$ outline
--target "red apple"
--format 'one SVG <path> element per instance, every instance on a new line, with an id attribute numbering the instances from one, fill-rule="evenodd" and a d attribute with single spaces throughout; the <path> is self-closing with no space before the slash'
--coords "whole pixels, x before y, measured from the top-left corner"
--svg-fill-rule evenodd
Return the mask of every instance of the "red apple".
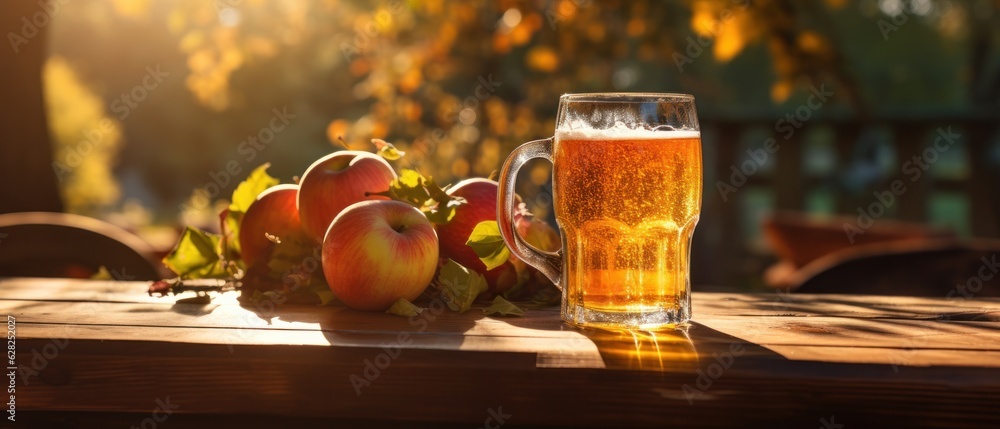
<path id="1" fill-rule="evenodd" d="M 525 209 L 519 209 L 515 216 L 517 233 L 529 244 L 543 251 L 555 252 L 561 248 L 560 236 L 548 223 L 538 220 Z M 510 260 L 521 275 L 522 286 L 517 294 L 517 298 L 528 298 L 535 299 L 538 293 L 547 288 L 554 288 L 552 282 L 544 275 L 536 269 L 513 256 Z M 558 296 L 558 291 L 554 289 L 551 293 Z"/>
<path id="2" fill-rule="evenodd" d="M 332 220 L 343 210 L 350 205 L 365 200 L 387 200 L 387 197 L 366 194 L 383 192 L 388 190 L 392 181 L 397 177 L 391 166 L 382 158 L 371 153 L 359 151 L 340 151 L 326 156 L 313 163 L 305 172 L 300 180 L 297 205 L 303 226 L 308 235 L 317 242 L 322 242 Z"/>
<path id="3" fill-rule="evenodd" d="M 535 219 L 530 213 L 522 212 L 515 215 L 516 223 L 516 229 L 519 234 L 526 242 L 540 250 L 551 252 L 558 251 L 561 247 L 561 243 L 559 234 L 548 223 Z"/>
<path id="4" fill-rule="evenodd" d="M 275 243 L 268 239 L 265 234 L 270 234 L 282 240 L 297 240 L 308 242 L 302 227 L 296 204 L 299 186 L 290 184 L 272 186 L 260 194 L 247 210 L 240 223 L 239 236 L 241 255 L 248 268 L 260 263 L 265 263 L 269 260 Z"/>
<path id="5" fill-rule="evenodd" d="M 438 263 L 438 237 L 432 225 L 421 211 L 406 203 L 395 201 L 364 201 L 349 206 L 336 217 L 331 224 L 322 246 L 322 264 L 325 277 L 331 289 L 340 300 L 352 308 L 363 310 L 385 310 L 400 298 L 413 301 L 423 292 L 433 279 Z"/>
<path id="6" fill-rule="evenodd" d="M 457 207 L 454 217 L 447 223 L 436 225 L 440 244 L 440 252 L 443 257 L 447 257 L 468 268 L 483 274 L 489 286 L 489 292 L 496 294 L 504 292 L 518 283 L 518 272 L 510 260 L 488 272 L 486 266 L 467 243 L 471 233 L 477 224 L 484 221 L 496 221 L 498 185 L 496 181 L 480 178 L 472 178 L 460 182 L 446 192 L 450 195 L 464 198 L 468 202 Z"/>

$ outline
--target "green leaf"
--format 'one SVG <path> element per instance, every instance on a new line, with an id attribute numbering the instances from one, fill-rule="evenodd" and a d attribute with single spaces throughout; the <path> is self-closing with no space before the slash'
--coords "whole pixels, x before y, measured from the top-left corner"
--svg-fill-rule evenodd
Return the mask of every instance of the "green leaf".
<path id="1" fill-rule="evenodd" d="M 393 199 L 405 202 L 415 207 L 419 208 L 423 207 L 429 198 L 428 194 L 424 186 L 424 179 L 422 175 L 415 170 L 409 169 L 402 169 L 397 179 L 391 183 L 388 196 Z"/>
<path id="2" fill-rule="evenodd" d="M 463 197 L 455 197 L 446 202 L 433 205 L 425 208 L 424 213 L 427 218 L 433 223 L 438 224 L 444 224 L 449 222 L 455 215 L 457 207 L 467 202 Z"/>
<path id="3" fill-rule="evenodd" d="M 114 280 L 113 275 L 109 271 L 105 265 L 101 265 L 97 273 L 91 275 L 90 280 Z"/>
<path id="4" fill-rule="evenodd" d="M 418 171 L 411 169 L 402 169 L 397 180 L 400 187 L 407 188 L 416 188 L 422 186 L 424 179 L 422 175 Z"/>
<path id="5" fill-rule="evenodd" d="M 424 309 L 421 308 L 413 304 L 404 298 L 400 298 L 385 312 L 388 314 L 393 314 L 405 317 L 410 317 L 419 315 Z"/>
<path id="6" fill-rule="evenodd" d="M 500 296 L 496 296 L 490 306 L 483 309 L 484 315 L 514 316 L 524 316 L 525 312 L 507 300 Z"/>
<path id="7" fill-rule="evenodd" d="M 497 221 L 483 221 L 476 225 L 469 238 L 466 244 L 471 247 L 479 258 L 486 266 L 489 271 L 504 264 L 509 258 L 511 254 L 504 241 L 500 233 L 499 227 Z"/>
<path id="8" fill-rule="evenodd" d="M 468 202 L 463 197 L 455 197 L 450 195 L 432 179 L 426 179 L 424 184 L 427 192 L 431 200 L 429 206 L 424 210 L 425 214 L 432 223 L 439 224 L 443 224 L 448 222 L 455 216 L 456 208 Z"/>
<path id="9" fill-rule="evenodd" d="M 256 199 L 261 192 L 275 185 L 279 184 L 279 180 L 269 175 L 266 171 L 270 166 L 268 162 L 254 169 L 245 180 L 240 183 L 233 192 L 229 208 L 230 212 L 234 212 L 245 213 L 249 207 Z"/>
<path id="10" fill-rule="evenodd" d="M 203 231 L 189 226 L 185 230 L 174 249 L 161 261 L 170 269 L 183 279 L 214 278 L 226 278 L 230 275 L 225 268 L 219 255 L 221 248 L 221 236 Z"/>
<path id="11" fill-rule="evenodd" d="M 227 250 L 231 254 L 235 253 L 238 254 L 242 250 L 239 241 L 239 229 L 242 219 L 244 213 L 226 209 L 221 220 L 221 225 L 220 225 L 223 236 L 228 238 L 227 243 L 228 243 Z"/>
<path id="12" fill-rule="evenodd" d="M 487 290 L 488 286 L 484 277 L 476 271 L 467 268 L 450 259 L 441 269 L 437 280 L 441 286 L 441 297 L 451 310 L 459 312 L 466 312 L 478 296 Z"/>
<path id="13" fill-rule="evenodd" d="M 239 241 L 239 228 L 244 214 L 261 193 L 267 189 L 278 184 L 279 180 L 269 175 L 266 171 L 269 167 L 270 163 L 265 163 L 256 168 L 237 186 L 232 195 L 230 205 L 223 215 L 220 226 L 226 240 L 224 250 L 227 259 L 235 259 L 235 255 L 239 253 L 241 249 Z"/>
<path id="14" fill-rule="evenodd" d="M 467 202 L 464 198 L 450 196 L 430 178 L 426 178 L 417 171 L 412 169 L 402 169 L 397 178 L 392 182 L 388 191 L 376 194 L 407 203 L 420 209 L 431 222 L 437 224 L 445 224 L 455 216 L 455 208 Z"/>
<path id="15" fill-rule="evenodd" d="M 399 159 L 405 155 L 406 152 L 400 151 L 391 144 L 381 139 L 372 139 L 372 143 L 376 145 L 378 151 L 378 155 L 388 161 L 394 161 Z"/>

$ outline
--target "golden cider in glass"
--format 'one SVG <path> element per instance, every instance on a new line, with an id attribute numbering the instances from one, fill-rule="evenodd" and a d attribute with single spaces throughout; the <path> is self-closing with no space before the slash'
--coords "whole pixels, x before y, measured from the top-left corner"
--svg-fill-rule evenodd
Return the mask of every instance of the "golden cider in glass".
<path id="1" fill-rule="evenodd" d="M 497 214 L 500 233 L 511 254 L 538 270 L 563 291 L 561 318 L 574 326 L 633 331 L 683 326 L 691 319 L 689 272 L 691 239 L 700 215 L 702 178 L 701 135 L 693 96 L 686 94 L 652 93 L 589 93 L 561 95 L 556 117 L 555 136 L 526 142 L 512 151 L 500 169 Z M 553 162 L 553 211 L 560 228 L 563 247 L 554 252 L 535 248 L 517 233 L 515 181 L 519 170 L 529 159 L 545 158 Z"/>
<path id="2" fill-rule="evenodd" d="M 595 320 L 642 325 L 642 320 L 615 321 L 614 314 L 637 315 L 666 311 L 680 313 L 667 315 L 668 319 L 683 320 L 689 319 L 689 265 L 691 237 L 699 218 L 702 193 L 702 162 L 700 132 L 694 131 L 633 132 L 629 134 L 617 135 L 595 131 L 556 133 L 552 154 L 554 193 L 554 210 L 564 242 L 565 267 L 561 284 L 564 289 L 563 317 L 586 324 Z"/>

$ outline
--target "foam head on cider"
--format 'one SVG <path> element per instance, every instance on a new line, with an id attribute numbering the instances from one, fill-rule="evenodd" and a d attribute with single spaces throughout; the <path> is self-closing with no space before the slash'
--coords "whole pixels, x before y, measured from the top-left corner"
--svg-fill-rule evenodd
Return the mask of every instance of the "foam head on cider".
<path id="1" fill-rule="evenodd" d="M 700 139 L 700 131 L 688 130 L 660 130 L 638 129 L 627 129 L 614 128 L 610 129 L 557 129 L 555 133 L 555 140 L 643 140 L 654 139 L 658 140 L 681 139 Z"/>

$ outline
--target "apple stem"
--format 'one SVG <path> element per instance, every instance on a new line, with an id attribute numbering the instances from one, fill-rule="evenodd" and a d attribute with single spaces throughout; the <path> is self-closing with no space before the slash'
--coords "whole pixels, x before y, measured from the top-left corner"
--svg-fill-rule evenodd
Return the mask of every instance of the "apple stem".
<path id="1" fill-rule="evenodd" d="M 351 149 L 349 145 L 342 135 L 337 135 L 337 140 L 340 144 L 340 146 L 347 150 Z"/>

